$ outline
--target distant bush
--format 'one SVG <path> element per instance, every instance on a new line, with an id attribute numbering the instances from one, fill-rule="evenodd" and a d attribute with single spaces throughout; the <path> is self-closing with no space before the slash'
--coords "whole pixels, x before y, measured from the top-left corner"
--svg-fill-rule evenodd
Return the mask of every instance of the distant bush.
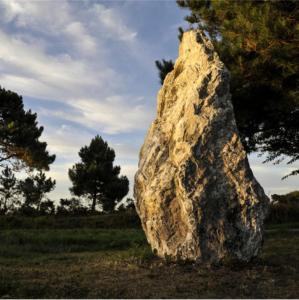
<path id="1" fill-rule="evenodd" d="M 30 206 L 21 206 L 20 208 L 14 211 L 11 215 L 18 216 L 30 217 L 39 216 L 40 214 L 40 213 L 37 209 Z M 4 216 L 3 218 L 7 217 L 8 216 Z"/>
<path id="2" fill-rule="evenodd" d="M 141 228 L 140 220 L 135 211 L 128 211 L 126 212 L 117 212 L 110 214 L 104 214 L 100 213 L 89 215 L 83 216 L 69 215 L 50 215 L 40 216 L 30 215 L 30 213 L 19 215 L 18 214 L 12 215 L 0 216 L 0 229 L 11 229 L 15 228 L 30 229 L 49 229 L 53 228 L 54 229 L 58 228 L 62 229 L 83 228 L 103 228 L 107 229 L 112 228 L 116 229 L 123 228 Z"/>
<path id="3" fill-rule="evenodd" d="M 79 198 L 74 198 L 74 197 L 70 199 L 60 199 L 60 204 L 61 205 L 57 206 L 56 213 L 58 215 L 72 215 L 83 216 L 88 215 L 89 212 L 87 207 L 83 206 Z"/>
<path id="4" fill-rule="evenodd" d="M 41 201 L 39 212 L 42 215 L 50 215 L 55 213 L 55 206 L 53 201 L 49 200 L 46 201 L 42 202 Z"/>
<path id="5" fill-rule="evenodd" d="M 278 195 L 276 194 L 272 195 L 272 200 L 270 204 L 270 208 L 269 215 L 267 219 L 268 224 L 269 223 L 276 223 L 295 222 L 299 221 L 299 191 L 295 191 L 284 195 Z"/>

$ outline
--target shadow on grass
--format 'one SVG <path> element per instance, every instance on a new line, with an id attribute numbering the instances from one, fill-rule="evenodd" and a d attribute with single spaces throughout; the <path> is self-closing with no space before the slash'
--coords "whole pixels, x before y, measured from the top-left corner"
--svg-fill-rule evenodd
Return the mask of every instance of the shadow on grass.
<path id="1" fill-rule="evenodd" d="M 0 235 L 0 298 L 299 298 L 299 283 L 299 234 L 284 228 L 266 233 L 264 247 L 260 257 L 248 264 L 233 262 L 216 266 L 208 266 L 191 263 L 185 263 L 175 264 L 161 261 L 153 256 L 142 231 L 137 229 L 45 229 L 39 230 L 27 229 L 1 230 Z"/>

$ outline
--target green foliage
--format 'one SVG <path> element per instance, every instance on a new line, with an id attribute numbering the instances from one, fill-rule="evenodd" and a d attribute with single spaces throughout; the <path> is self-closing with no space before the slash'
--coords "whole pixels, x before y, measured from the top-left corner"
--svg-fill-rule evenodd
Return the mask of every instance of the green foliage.
<path id="1" fill-rule="evenodd" d="M 274 205 L 281 204 L 281 205 L 283 204 L 292 205 L 290 204 L 298 205 L 299 207 L 299 191 L 294 191 L 284 195 L 278 195 L 276 194 L 272 195 L 272 200 Z"/>
<path id="2" fill-rule="evenodd" d="M 182 27 L 179 27 L 178 30 L 179 32 L 178 37 L 179 41 L 181 41 L 184 33 L 184 31 Z"/>
<path id="3" fill-rule="evenodd" d="M 51 192 L 55 188 L 56 182 L 50 178 L 46 178 L 46 175 L 40 171 L 36 175 L 32 175 L 24 180 L 20 181 L 19 186 L 19 192 L 23 195 L 24 199 L 23 208 L 28 211 L 29 210 L 35 209 L 39 212 L 41 208 L 44 210 L 52 210 L 52 205 L 48 202 L 42 205 L 42 201 L 47 193 Z"/>
<path id="4" fill-rule="evenodd" d="M 11 169 L 7 166 L 2 170 L 0 177 L 0 214 L 5 214 L 9 211 L 11 211 L 15 209 L 17 204 L 19 204 L 18 194 L 19 192 L 17 186 L 17 180 Z"/>
<path id="5" fill-rule="evenodd" d="M 163 85 L 166 75 L 174 69 L 174 64 L 172 60 L 167 61 L 167 60 L 162 59 L 162 61 L 155 61 L 156 67 L 158 68 L 160 81 L 161 85 Z"/>
<path id="6" fill-rule="evenodd" d="M 55 212 L 55 207 L 54 202 L 48 199 L 48 200 L 41 202 L 40 205 L 39 213 L 42 215 L 53 215 Z"/>
<path id="7" fill-rule="evenodd" d="M 267 221 L 270 223 L 279 223 L 294 222 L 298 222 L 299 220 L 299 191 L 294 191 L 284 195 L 278 195 L 276 194 L 272 195 L 272 200 L 270 204 L 270 210 L 269 215 Z"/>
<path id="8" fill-rule="evenodd" d="M 101 137 L 97 136 L 91 141 L 90 146 L 85 146 L 78 152 L 81 159 L 81 162 L 74 165 L 69 171 L 69 177 L 72 182 L 73 186 L 70 190 L 74 195 L 86 197 L 91 201 L 91 210 L 95 211 L 97 204 L 101 204 L 104 211 L 113 211 L 116 204 L 129 192 L 129 182 L 126 176 L 119 176 L 120 172 L 120 166 L 112 166 L 115 158 L 115 153 Z"/>
<path id="9" fill-rule="evenodd" d="M 57 214 L 60 215 L 86 215 L 88 211 L 87 208 L 82 205 L 80 199 L 78 198 L 74 198 L 74 197 L 70 199 L 60 199 L 60 204 L 57 208 Z"/>
<path id="10" fill-rule="evenodd" d="M 15 93 L 4 89 L 0 87 L 0 164 L 9 162 L 16 168 L 26 167 L 49 170 L 49 166 L 55 159 L 55 155 L 50 155 L 46 149 L 48 143 L 39 141 L 39 139 L 43 131 L 43 127 L 38 127 L 37 119 L 37 115 L 30 111 L 25 111 L 24 108 L 22 97 Z"/>
<path id="11" fill-rule="evenodd" d="M 135 245 L 140 245 L 145 244 L 145 240 L 144 233 L 138 229 L 98 229 L 83 228 L 79 229 L 40 229 L 33 230 L 19 229 L 0 231 L 0 238 L 2 242 L 0 248 L 0 256 L 13 257 L 21 256 L 32 253 L 40 254 L 51 253 L 68 253 L 85 251 L 87 252 L 109 250 L 124 250 Z"/>
<path id="12" fill-rule="evenodd" d="M 255 1 L 207 0 L 177 0 L 178 5 L 183 8 L 189 9 L 190 13 L 185 19 L 192 25 L 200 28 L 209 34 L 222 60 L 230 71 L 232 76 L 231 81 L 231 90 L 236 119 L 243 143 L 248 152 L 257 150 L 268 154 L 267 161 L 273 161 L 279 163 L 286 155 L 290 158 L 288 163 L 293 163 L 299 159 L 299 100 L 298 96 L 299 72 L 299 46 L 299 2 L 295 0 L 284 1 L 268 0 Z M 289 175 L 298 175 L 298 169 Z"/>
<path id="13" fill-rule="evenodd" d="M 0 229 L 16 229 L 20 228 L 27 229 L 58 229 L 56 228 L 64 229 L 87 228 L 97 228 L 110 229 L 112 228 L 117 229 L 132 228 L 141 229 L 140 219 L 134 211 L 129 210 L 125 212 L 116 212 L 109 214 L 98 213 L 96 214 L 77 215 L 69 213 L 65 214 L 47 215 L 25 216 L 22 214 L 16 213 L 13 215 L 0 216 Z"/>

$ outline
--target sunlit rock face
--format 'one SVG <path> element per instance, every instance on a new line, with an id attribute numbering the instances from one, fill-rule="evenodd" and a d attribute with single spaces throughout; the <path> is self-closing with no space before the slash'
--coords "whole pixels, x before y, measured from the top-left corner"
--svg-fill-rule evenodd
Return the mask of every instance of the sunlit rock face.
<path id="1" fill-rule="evenodd" d="M 201 262 L 217 262 L 229 258 L 247 261 L 256 256 L 261 248 L 263 237 L 263 223 L 267 210 L 268 200 L 262 188 L 254 177 L 238 134 L 229 89 L 229 73 L 219 58 L 208 38 L 200 31 L 188 31 L 183 36 L 174 70 L 168 74 L 158 95 L 157 117 L 150 127 L 140 154 L 139 169 L 135 177 L 135 189 L 136 207 L 149 243 L 158 256 L 174 260 L 193 260 Z"/>

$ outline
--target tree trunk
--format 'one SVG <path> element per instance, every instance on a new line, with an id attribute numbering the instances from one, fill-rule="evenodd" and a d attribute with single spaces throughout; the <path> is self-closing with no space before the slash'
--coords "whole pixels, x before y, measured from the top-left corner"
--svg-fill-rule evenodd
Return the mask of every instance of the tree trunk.
<path id="1" fill-rule="evenodd" d="M 93 212 L 95 211 L 96 201 L 96 197 L 97 199 L 96 194 L 93 195 L 91 210 Z"/>
<path id="2" fill-rule="evenodd" d="M 4 205 L 3 214 L 5 215 L 8 209 L 7 208 L 7 200 L 9 199 L 5 198 Z"/>
<path id="3" fill-rule="evenodd" d="M 42 197 L 40 198 L 39 199 L 37 206 L 37 211 L 40 212 L 41 203 L 42 199 Z"/>

